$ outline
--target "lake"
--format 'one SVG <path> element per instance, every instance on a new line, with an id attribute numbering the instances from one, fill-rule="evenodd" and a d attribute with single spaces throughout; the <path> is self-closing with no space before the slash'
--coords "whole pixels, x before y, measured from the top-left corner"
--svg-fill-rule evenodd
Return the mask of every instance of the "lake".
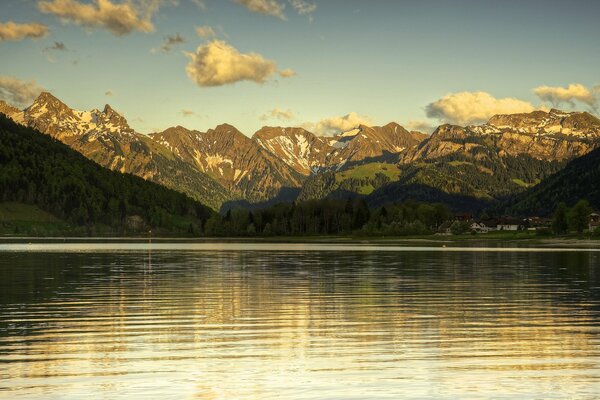
<path id="1" fill-rule="evenodd" d="M 597 249 L 497 248 L 407 247 L 357 244 L 113 243 L 0 243 L 0 398 L 54 399 L 155 399 L 525 399 L 597 399 L 600 394 L 600 253 Z"/>

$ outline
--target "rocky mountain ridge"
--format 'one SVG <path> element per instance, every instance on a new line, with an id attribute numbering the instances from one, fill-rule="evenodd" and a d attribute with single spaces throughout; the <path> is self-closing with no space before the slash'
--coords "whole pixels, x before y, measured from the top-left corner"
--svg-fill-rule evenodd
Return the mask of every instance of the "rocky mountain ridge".
<path id="1" fill-rule="evenodd" d="M 157 142 L 171 149 L 185 161 L 212 178 L 236 197 L 255 202 L 265 200 L 276 196 L 281 189 L 287 187 L 299 187 L 302 183 L 302 176 L 273 154 L 264 149 L 255 141 L 244 135 L 232 125 L 223 124 L 205 132 L 191 131 L 182 127 L 170 128 L 163 132 L 151 134 L 150 137 Z"/>
<path id="2" fill-rule="evenodd" d="M 537 159 L 554 160 L 566 160 L 583 155 L 595 148 L 600 140 L 600 120 L 586 112 L 576 113 L 568 113 L 553 109 L 548 112 L 536 111 L 526 114 L 496 115 L 485 124 L 464 127 L 446 124 L 438 127 L 430 137 L 404 156 L 400 162 L 407 164 L 420 160 L 432 160 L 459 153 L 475 159 L 481 158 L 485 148 L 492 149 L 500 155 L 517 156 L 521 154 L 527 154 Z"/>
<path id="3" fill-rule="evenodd" d="M 72 109 L 48 92 L 42 92 L 31 105 L 23 110 L 1 106 L 0 111 L 19 124 L 33 128 L 62 142 L 90 159 L 107 168 L 124 173 L 129 173 L 185 193 L 207 205 L 218 208 L 222 202 L 229 199 L 227 191 L 209 177 L 186 163 L 169 149 L 145 135 L 135 132 L 128 124 L 125 118 L 107 105 L 102 110 L 80 111 Z"/>
<path id="4" fill-rule="evenodd" d="M 361 125 L 352 130 L 333 136 L 318 136 L 302 128 L 263 127 L 250 138 L 231 125 L 223 124 L 203 133 L 178 126 L 148 136 L 134 131 L 124 117 L 107 104 L 102 110 L 79 111 L 71 108 L 49 93 L 45 92 L 23 111 L 0 100 L 0 112 L 23 125 L 34 128 L 61 141 L 105 167 L 125 173 L 130 173 L 181 191 L 217 209 L 225 202 L 243 200 L 255 203 L 276 199 L 286 189 L 309 192 L 314 196 L 325 196 L 343 186 L 345 194 L 359 186 L 356 193 L 361 195 L 403 182 L 428 186 L 449 194 L 456 193 L 490 198 L 534 183 L 557 169 L 567 161 L 587 153 L 600 145 L 600 119 L 586 112 L 540 111 L 525 114 L 495 115 L 486 124 L 466 126 L 441 125 L 430 135 L 409 131 L 396 123 L 372 127 Z M 502 187 L 497 190 L 484 189 L 481 182 Z M 320 190 L 304 190 L 306 183 Z"/>

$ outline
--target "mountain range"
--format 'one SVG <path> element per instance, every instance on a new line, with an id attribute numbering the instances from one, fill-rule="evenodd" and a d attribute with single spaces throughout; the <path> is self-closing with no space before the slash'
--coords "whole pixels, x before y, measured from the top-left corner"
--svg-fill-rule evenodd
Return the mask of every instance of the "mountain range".
<path id="1" fill-rule="evenodd" d="M 298 127 L 263 127 L 250 138 L 228 123 L 202 132 L 178 126 L 147 135 L 133 130 L 124 117 L 107 104 L 102 110 L 79 111 L 71 108 L 49 93 L 43 92 L 23 111 L 0 100 L 0 111 L 19 124 L 35 129 L 60 141 L 104 167 L 144 178 L 184 193 L 214 209 L 226 208 L 236 204 L 252 205 L 281 200 L 303 200 L 328 197 L 364 197 L 371 206 L 401 200 L 443 201 L 455 209 L 472 209 L 526 190 L 560 170 L 571 160 L 589 153 L 600 145 L 600 120 L 587 112 L 539 111 L 523 114 L 497 115 L 484 124 L 467 126 L 441 125 L 430 135 L 408 130 L 393 122 L 383 126 L 361 126 L 334 136 L 320 136 Z"/>
<path id="2" fill-rule="evenodd" d="M 146 234 L 151 227 L 158 234 L 191 234 L 200 232 L 207 219 L 216 214 L 213 210 L 181 193 L 129 174 L 124 174 L 104 168 L 57 140 L 34 129 L 19 125 L 0 114 L 0 203 L 12 211 L 0 221 L 0 234 L 42 234 L 61 235 L 67 232 L 71 234 Z"/>

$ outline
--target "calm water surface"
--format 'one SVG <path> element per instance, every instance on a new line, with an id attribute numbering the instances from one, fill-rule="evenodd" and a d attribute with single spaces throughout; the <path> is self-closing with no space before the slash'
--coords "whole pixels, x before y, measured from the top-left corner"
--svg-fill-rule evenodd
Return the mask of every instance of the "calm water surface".
<path id="1" fill-rule="evenodd" d="M 600 252 L 594 251 L 452 249 L 448 251 L 315 245 L 238 246 L 232 245 L 188 246 L 98 245 L 10 245 L 0 245 L 0 398 L 15 399 L 118 399 L 396 399 L 400 398 L 471 399 L 521 399 L 525 398 L 596 399 L 600 397 Z"/>

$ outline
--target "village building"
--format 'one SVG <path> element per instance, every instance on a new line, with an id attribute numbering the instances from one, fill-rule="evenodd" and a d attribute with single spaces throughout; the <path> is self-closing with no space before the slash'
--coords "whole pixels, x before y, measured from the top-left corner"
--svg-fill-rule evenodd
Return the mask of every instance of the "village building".
<path id="1" fill-rule="evenodd" d="M 523 220 L 521 220 L 514 218 L 500 218 L 502 219 L 498 220 L 497 226 L 497 230 L 500 231 L 514 231 L 523 230 L 525 229 L 525 225 Z"/>
<path id="2" fill-rule="evenodd" d="M 497 229 L 497 224 L 498 220 L 494 219 L 485 219 L 487 220 L 483 220 L 475 221 L 471 224 L 470 229 L 475 232 L 478 233 L 487 233 L 498 230 Z"/>

